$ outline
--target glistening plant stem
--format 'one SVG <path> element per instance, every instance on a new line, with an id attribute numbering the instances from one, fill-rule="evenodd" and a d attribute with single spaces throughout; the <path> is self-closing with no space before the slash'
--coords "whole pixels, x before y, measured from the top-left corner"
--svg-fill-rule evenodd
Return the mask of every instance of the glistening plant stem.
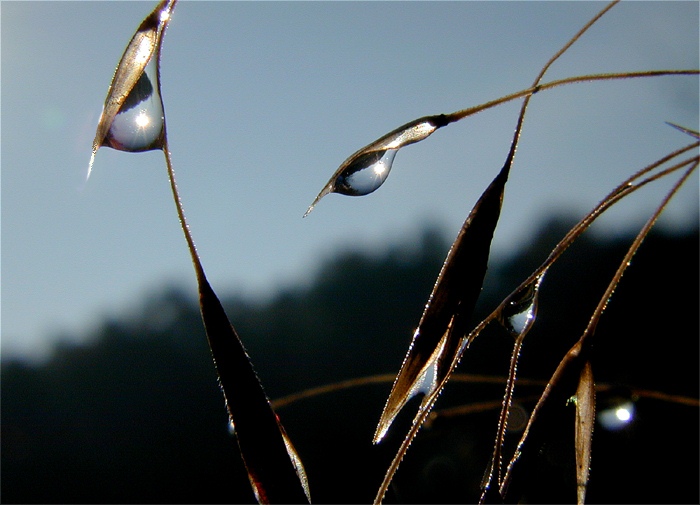
<path id="1" fill-rule="evenodd" d="M 200 285 L 207 281 L 202 264 L 197 252 L 195 244 L 188 224 L 184 212 L 182 203 L 177 186 L 169 147 L 166 135 L 164 139 L 163 151 L 165 158 L 170 186 L 180 224 L 183 231 L 196 275 L 197 280 Z"/>
<path id="2" fill-rule="evenodd" d="M 512 458 L 510 461 L 503 480 L 500 484 L 500 492 L 502 497 L 505 493 L 511 480 L 514 467 L 522 452 L 523 446 L 529 434 L 535 420 L 552 391 L 558 384 L 565 371 L 579 358 L 592 339 L 599 320 L 611 297 L 633 257 L 667 205 L 683 184 L 698 167 L 699 160 L 696 156 L 689 168 L 674 185 L 637 235 L 634 240 L 601 298 L 589 321 L 588 325 L 579 339 L 569 350 L 557 367 L 540 398 L 533 410 Z"/>
<path id="3" fill-rule="evenodd" d="M 499 305 L 490 315 L 485 318 L 465 337 L 460 351 L 455 357 L 450 366 L 448 373 L 423 403 L 423 407 L 418 412 L 408 433 L 404 439 L 389 467 L 375 497 L 374 505 L 381 503 L 398 468 L 409 447 L 427 418 L 443 388 L 450 379 L 460 360 L 463 352 L 485 328 L 489 324 L 496 319 L 512 295 L 544 273 L 583 232 L 606 210 L 620 200 L 651 182 L 669 174 L 691 163 L 697 164 L 699 158 L 695 157 L 676 164 L 635 184 L 632 182 L 660 165 L 689 150 L 697 147 L 700 143 L 696 142 L 666 156 L 639 171 L 618 186 L 576 225 L 572 229 L 557 245 L 544 263 L 534 272 Z M 508 478 L 508 470 L 503 479 L 504 484 Z"/>
<path id="4" fill-rule="evenodd" d="M 513 100 L 563 85 L 581 82 L 637 78 L 642 77 L 652 77 L 674 75 L 696 75 L 700 74 L 700 70 L 694 69 L 686 69 L 682 70 L 658 70 L 631 72 L 595 74 L 576 76 L 560 79 L 527 88 L 485 103 L 448 114 L 445 115 L 448 124 L 462 119 L 482 111 Z"/>
<path id="5" fill-rule="evenodd" d="M 576 371 L 588 349 L 599 318 L 630 260 L 667 203 L 698 164 L 698 156 L 679 162 L 674 158 L 698 146 L 698 142 L 670 154 L 633 175 L 615 189 L 564 236 L 537 270 L 472 330 L 474 308 L 483 288 L 492 241 L 500 216 L 506 184 L 516 152 L 530 99 L 538 92 L 572 83 L 676 75 L 698 75 L 698 70 L 654 70 L 583 75 L 541 83 L 548 69 L 599 19 L 620 1 L 612 0 L 547 61 L 530 87 L 485 103 L 448 114 L 426 116 L 410 122 L 357 151 L 344 162 L 307 210 L 307 215 L 323 195 L 333 192 L 355 196 L 367 195 L 384 183 L 399 148 L 425 139 L 437 129 L 500 104 L 523 98 L 515 131 L 504 166 L 482 194 L 465 221 L 444 262 L 375 433 L 375 444 L 382 440 L 399 411 L 418 393 L 425 394 L 411 427 L 387 471 L 374 503 L 381 502 L 406 451 L 427 419 L 448 380 L 455 380 L 455 370 L 468 346 L 494 318 L 515 337 L 490 467 L 482 481 L 482 499 L 505 499 L 510 476 L 529 430 L 551 389 L 562 391 L 562 371 Z M 173 199 L 197 279 L 202 320 L 228 413 L 254 494 L 260 503 L 289 503 L 310 502 L 310 491 L 303 465 L 260 383 L 243 343 L 207 279 L 180 198 L 165 128 L 165 111 L 160 90 L 160 46 L 176 0 L 161 0 L 156 8 L 138 27 L 117 67 L 97 129 L 89 169 L 100 146 L 131 152 L 163 149 Z M 563 359 L 542 394 L 527 400 L 537 403 L 515 454 L 509 460 L 504 457 L 505 430 L 515 394 L 516 374 L 521 347 L 536 317 L 538 288 L 546 271 L 579 236 L 608 208 L 641 187 L 682 169 L 688 169 L 637 237 L 597 307 L 582 337 Z M 279 405 L 338 389 L 391 380 L 391 376 L 376 376 L 320 387 L 278 401 Z M 588 480 L 588 473 L 576 477 L 582 503 Z M 592 371 L 582 391 L 594 393 Z M 575 438 L 586 439 L 579 447 L 590 448 L 591 432 Z M 497 408 L 499 402 L 486 402 L 471 409 Z M 697 132 L 671 123 L 674 127 L 697 138 Z M 362 174 L 372 174 L 370 182 L 362 182 Z M 676 163 L 669 168 L 660 166 L 668 161 Z M 503 461 L 511 461 L 504 475 Z M 512 323 L 524 315 L 524 323 Z M 521 379 L 517 387 L 527 385 Z"/>

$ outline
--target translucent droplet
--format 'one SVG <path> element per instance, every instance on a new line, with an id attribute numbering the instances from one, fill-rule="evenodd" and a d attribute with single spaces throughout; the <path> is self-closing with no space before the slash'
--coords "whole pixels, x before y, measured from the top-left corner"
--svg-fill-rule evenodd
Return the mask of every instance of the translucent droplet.
<path id="1" fill-rule="evenodd" d="M 151 14 L 143 21 L 130 41 L 115 71 L 97 127 L 86 178 L 90 176 L 97 151 L 102 145 L 125 151 L 137 152 L 163 148 L 164 142 L 164 120 L 163 107 L 160 94 L 158 63 L 162 38 L 177 0 L 162 0 Z"/>
<path id="2" fill-rule="evenodd" d="M 123 151 L 136 152 L 161 149 L 163 145 L 164 125 L 164 111 L 158 85 L 157 54 L 148 63 L 144 71 L 114 118 L 102 145 Z"/>
<path id="3" fill-rule="evenodd" d="M 438 356 L 435 356 L 428 364 L 423 372 L 416 381 L 409 395 L 409 399 L 421 394 L 428 395 L 434 390 L 436 385 Z"/>
<path id="4" fill-rule="evenodd" d="M 428 116 L 410 122 L 387 134 L 356 152 L 341 165 L 307 210 L 303 217 L 307 216 L 324 196 L 330 193 L 336 193 L 353 196 L 364 196 L 374 191 L 383 184 L 387 177 L 397 150 L 404 146 L 418 142 L 430 136 L 433 132 L 449 123 L 447 116 L 442 115 Z"/>
<path id="5" fill-rule="evenodd" d="M 356 196 L 361 196 L 366 195 L 374 191 L 385 182 L 398 149 L 389 149 L 391 150 L 370 152 L 359 157 L 339 174 L 334 182 L 333 192 L 345 195 Z"/>
<path id="6" fill-rule="evenodd" d="M 498 319 L 505 328 L 515 337 L 517 337 L 528 330 L 533 323 L 536 315 L 538 292 L 544 273 L 537 277 L 537 278 L 514 293 L 507 299 L 502 309 L 498 315 Z"/>
<path id="7" fill-rule="evenodd" d="M 373 440 L 375 444 L 383 439 L 397 415 L 409 400 L 420 394 L 424 394 L 420 409 L 424 409 L 428 404 L 427 400 L 431 397 L 438 387 L 439 366 L 443 357 L 448 332 L 447 331 L 430 356 L 425 359 L 410 361 L 408 355 L 403 365 L 388 399 L 377 426 Z M 405 377 L 422 365 L 412 382 L 401 382 L 401 377 Z M 414 342 L 419 332 L 418 328 L 414 334 Z"/>

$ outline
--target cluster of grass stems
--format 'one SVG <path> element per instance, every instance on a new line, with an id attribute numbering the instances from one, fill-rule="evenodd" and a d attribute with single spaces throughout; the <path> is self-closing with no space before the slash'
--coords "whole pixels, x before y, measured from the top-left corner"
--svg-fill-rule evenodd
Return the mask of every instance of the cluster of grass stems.
<path id="1" fill-rule="evenodd" d="M 437 400 L 449 380 L 467 380 L 476 382 L 498 380 L 455 373 L 455 369 L 472 342 L 492 323 L 500 324 L 513 335 L 512 353 L 502 399 L 464 408 L 460 412 L 500 408 L 493 451 L 482 481 L 480 502 L 507 500 L 509 486 L 533 429 L 551 398 L 572 398 L 576 409 L 575 424 L 576 491 L 578 503 L 584 503 L 589 476 L 596 387 L 590 357 L 598 322 L 632 258 L 673 196 L 698 166 L 698 133 L 687 127 L 670 124 L 694 139 L 691 143 L 647 165 L 617 186 L 564 236 L 540 265 L 478 325 L 470 322 L 484 280 L 493 234 L 499 219 L 506 184 L 514 160 L 531 96 L 560 86 L 595 81 L 698 74 L 698 70 L 652 70 L 575 76 L 543 83 L 547 70 L 601 17 L 618 2 L 609 3 L 577 33 L 543 66 L 530 87 L 485 103 L 448 114 L 422 117 L 403 125 L 354 153 L 340 166 L 308 210 L 307 215 L 322 196 L 332 192 L 343 192 L 339 182 L 362 170 L 385 153 L 422 140 L 441 128 L 503 103 L 523 99 L 513 138 L 502 169 L 483 193 L 467 217 L 444 262 L 398 375 L 369 377 L 312 389 L 272 402 L 266 396 L 240 338 L 209 283 L 186 220 L 176 182 L 162 111 L 162 128 L 149 144 L 128 148 L 111 140 L 114 119 L 140 100 L 160 98 L 158 68 L 163 37 L 177 0 L 163 0 L 138 28 L 117 67 L 97 129 L 89 170 L 101 145 L 128 151 L 162 150 L 178 215 L 198 282 L 201 315 L 233 429 L 255 494 L 260 503 L 282 502 L 286 503 L 311 502 L 311 494 L 303 466 L 274 409 L 304 398 L 373 382 L 395 381 L 373 439 L 378 444 L 390 428 L 392 421 L 414 395 L 423 394 L 415 416 L 376 494 L 375 503 L 381 503 L 400 464 L 420 429 L 429 421 Z M 562 357 L 537 399 L 515 450 L 506 455 L 505 437 L 516 385 L 528 383 L 517 377 L 518 360 L 528 333 L 536 321 L 539 288 L 548 270 L 574 241 L 608 208 L 648 184 L 669 176 L 676 181 L 638 233 L 600 299 L 579 339 Z M 148 64 L 156 63 L 156 74 L 148 76 L 151 89 L 143 85 Z M 665 401 L 685 402 L 697 407 L 697 400 L 664 396 Z"/>

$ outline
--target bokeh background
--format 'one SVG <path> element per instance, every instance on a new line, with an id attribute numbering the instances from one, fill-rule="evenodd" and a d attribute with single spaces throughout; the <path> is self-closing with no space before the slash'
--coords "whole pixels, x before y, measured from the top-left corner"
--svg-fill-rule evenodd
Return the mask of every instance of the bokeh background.
<path id="1" fill-rule="evenodd" d="M 21 361 L 4 361 L 2 369 L 2 503 L 253 503 L 254 499 L 234 439 L 227 431 L 226 415 L 193 292 L 172 285 L 139 300 L 139 311 L 104 320 L 91 334 L 91 345 L 62 344 L 46 364 L 31 366 Z M 262 304 L 236 295 L 222 300 L 246 346 L 268 395 L 275 401 L 308 388 L 385 375 L 385 380 L 304 398 L 276 409 L 305 466 L 314 503 L 370 503 L 415 411 L 417 399 L 408 404 L 381 445 L 370 444 L 375 426 L 449 242 L 432 228 L 378 254 L 346 249 L 324 264 L 307 286 L 284 289 Z M 653 234 L 638 253 L 598 325 L 592 363 L 598 391 L 588 503 L 697 503 L 698 447 L 698 230 L 680 235 Z M 456 375 L 444 390 L 428 423 L 411 446 L 386 496 L 386 503 L 476 503 L 480 481 L 490 457 L 513 339 L 502 328 L 490 326 L 465 353 Z M 582 332 L 611 275 L 629 245 L 630 235 L 612 241 L 585 235 L 548 274 L 542 286 L 537 323 L 523 345 L 507 440 L 507 455 L 522 434 L 526 416 L 562 356 Z M 571 503 L 575 501 L 574 408 L 566 399 L 576 391 L 573 383 L 549 403 L 549 415 L 541 416 L 524 449 L 510 492 L 527 503 Z M 477 316 L 483 316 L 524 278 L 571 223 L 556 220 L 541 228 L 527 248 L 490 270 Z"/>

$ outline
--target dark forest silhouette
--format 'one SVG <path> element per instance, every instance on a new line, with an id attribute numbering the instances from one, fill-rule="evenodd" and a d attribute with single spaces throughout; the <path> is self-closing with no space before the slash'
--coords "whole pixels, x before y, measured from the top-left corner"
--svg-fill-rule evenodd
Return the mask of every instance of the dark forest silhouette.
<path id="1" fill-rule="evenodd" d="M 228 432 L 225 411 L 194 296 L 172 286 L 144 301 L 142 316 L 104 321 L 89 345 L 59 344 L 50 362 L 39 366 L 11 360 L 2 363 L 2 503 L 212 503 L 255 502 L 233 438 Z M 612 386 L 598 395 L 599 409 L 619 396 L 634 399 L 638 417 L 620 432 L 595 428 L 588 502 L 698 503 L 698 407 L 633 395 L 634 390 L 648 390 L 698 399 L 698 258 L 698 230 L 679 235 L 653 232 L 635 257 L 600 322 L 593 363 L 597 383 Z M 376 374 L 396 374 L 450 242 L 433 228 L 379 253 L 345 250 L 323 263 L 309 286 L 285 288 L 264 302 L 233 296 L 222 300 L 249 353 L 270 399 L 314 386 Z M 370 503 L 409 419 L 398 418 L 395 435 L 376 447 L 370 441 L 391 382 L 347 389 L 299 401 L 278 410 L 309 474 L 312 501 L 318 503 Z M 456 416 L 438 415 L 446 407 L 502 398 L 502 386 L 452 381 L 436 406 L 437 416 L 414 442 L 386 497 L 386 503 L 474 502 L 493 442 L 498 409 Z M 538 321 L 523 350 L 519 378 L 547 379 L 565 351 L 578 338 L 632 237 L 583 236 L 548 274 L 542 287 Z M 561 406 L 562 413 L 528 467 L 524 496 L 528 502 L 574 502 L 573 409 Z M 520 253 L 490 268 L 479 310 L 485 315 L 542 261 L 570 223 L 556 221 L 546 225 Z M 506 332 L 496 328 L 479 337 L 458 368 L 460 373 L 505 375 L 512 343 Z M 515 393 L 538 392 L 524 386 Z"/>

